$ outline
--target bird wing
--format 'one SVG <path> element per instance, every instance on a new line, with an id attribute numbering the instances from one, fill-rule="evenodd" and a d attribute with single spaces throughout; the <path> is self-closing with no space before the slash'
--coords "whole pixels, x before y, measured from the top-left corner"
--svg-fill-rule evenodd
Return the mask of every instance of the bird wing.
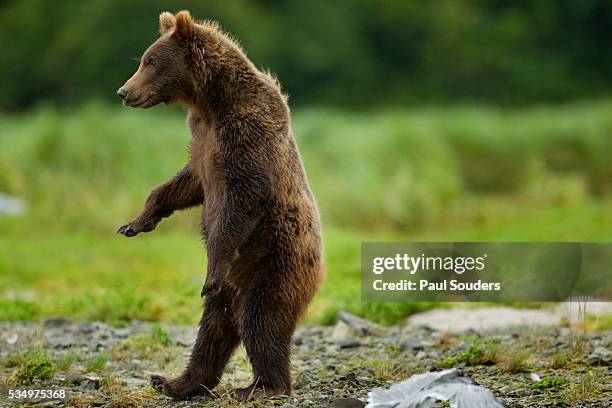
<path id="1" fill-rule="evenodd" d="M 416 375 L 401 383 L 394 385 L 389 390 L 375 389 L 369 393 L 369 402 L 366 408 L 431 408 L 436 401 L 451 401 L 451 408 L 505 408 L 506 406 L 502 403 L 488 390 L 477 385 L 468 377 L 459 376 L 456 370 L 446 370 L 441 372 Z"/>
<path id="2" fill-rule="evenodd" d="M 388 389 L 376 388 L 368 393 L 368 404 L 365 408 L 393 408 L 397 407 L 410 396 L 416 394 L 429 387 L 437 382 L 454 381 L 458 378 L 460 378 L 456 369 L 443 370 L 443 371 L 414 375 L 408 379 L 392 386 Z"/>
<path id="3" fill-rule="evenodd" d="M 457 389 L 455 394 L 451 401 L 451 408 L 507 408 L 507 406 L 497 399 L 492 393 L 492 392 L 482 387 L 474 385 L 464 385 L 459 389 Z"/>

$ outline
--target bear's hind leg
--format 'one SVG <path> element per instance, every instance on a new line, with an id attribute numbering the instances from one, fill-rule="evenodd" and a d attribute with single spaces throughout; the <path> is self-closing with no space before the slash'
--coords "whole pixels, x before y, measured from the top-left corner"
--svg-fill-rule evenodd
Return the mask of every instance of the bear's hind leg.
<path id="1" fill-rule="evenodd" d="M 264 296 L 260 293 L 248 297 L 240 307 L 239 317 L 239 330 L 253 369 L 254 379 L 252 384 L 248 387 L 234 391 L 234 398 L 243 401 L 283 394 L 288 396 L 291 392 L 290 357 L 291 338 L 301 314 L 301 307 L 296 304 L 289 304 L 273 294 L 269 296 Z"/>
<path id="2" fill-rule="evenodd" d="M 235 294 L 234 290 L 225 284 L 219 293 L 207 297 L 196 341 L 193 347 L 189 361 L 184 373 L 173 379 L 167 379 L 161 376 L 151 376 L 151 384 L 153 388 L 177 400 L 186 399 L 209 392 L 218 384 L 225 367 L 239 343 L 240 339 L 234 320 L 232 304 Z"/>

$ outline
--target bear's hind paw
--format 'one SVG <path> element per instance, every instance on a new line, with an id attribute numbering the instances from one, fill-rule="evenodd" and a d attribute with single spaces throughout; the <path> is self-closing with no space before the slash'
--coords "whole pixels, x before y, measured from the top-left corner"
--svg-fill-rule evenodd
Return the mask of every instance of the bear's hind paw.
<path id="1" fill-rule="evenodd" d="M 185 380 L 181 377 L 178 377 L 172 380 L 169 380 L 162 376 L 152 374 L 150 383 L 155 390 L 168 396 L 176 400 L 186 400 L 199 395 L 207 393 L 206 388 L 199 384 L 194 384 Z"/>

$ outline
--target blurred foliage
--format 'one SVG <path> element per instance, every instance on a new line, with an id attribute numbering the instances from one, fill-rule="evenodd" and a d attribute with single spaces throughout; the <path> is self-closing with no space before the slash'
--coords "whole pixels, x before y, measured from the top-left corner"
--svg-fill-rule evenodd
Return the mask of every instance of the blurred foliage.
<path id="1" fill-rule="evenodd" d="M 298 111 L 294 118 L 294 127 L 312 186 L 326 224 L 363 229 L 403 229 L 444 224 L 457 219 L 477 219 L 488 211 L 483 205 L 469 204 L 483 195 L 511 195 L 527 203 L 577 202 L 612 194 L 612 162 L 608 159 L 612 148 L 612 102 L 567 105 L 563 107 L 504 110 L 473 108 L 399 110 L 363 115 L 316 109 Z M 72 228 L 103 229 L 116 222 L 116 211 L 136 214 L 151 188 L 171 177 L 187 160 L 188 132 L 182 111 L 161 107 L 145 112 L 93 103 L 73 112 L 44 107 L 31 114 L 0 116 L 0 190 L 27 198 L 39 223 L 54 224 L 56 217 Z"/>
<path id="2" fill-rule="evenodd" d="M 399 103 L 490 102 L 505 104 L 520 104 L 535 101 L 558 101 L 609 94 L 612 89 L 612 47 L 607 46 L 612 34 L 612 3 L 608 0 L 590 0 L 486 1 L 482 0 L 386 1 L 357 0 L 353 1 L 291 0 L 228 1 L 104 0 L 51 2 L 46 0 L 11 0 L 0 3 L 0 42 L 3 48 L 0 63 L 0 109 L 19 110 L 45 101 L 72 106 L 92 97 L 112 99 L 117 88 L 136 70 L 138 57 L 157 36 L 157 17 L 162 10 L 189 9 L 196 18 L 217 20 L 240 40 L 256 64 L 276 72 L 296 104 L 330 104 L 357 107 L 377 107 Z"/>
<path id="3" fill-rule="evenodd" d="M 360 242 L 367 241 L 425 242 L 430 241 L 608 241 L 612 230 L 611 204 L 612 166 L 609 156 L 612 131 L 612 101 L 500 110 L 491 108 L 397 109 L 367 115 L 320 109 L 296 109 L 293 124 L 308 175 L 323 217 L 327 277 L 307 315 L 308 320 L 332 324 L 338 311 L 345 310 L 385 323 L 397 323 L 410 314 L 435 305 L 426 303 L 363 303 L 360 299 Z M 0 114 L 0 190 L 25 198 L 30 210 L 22 217 L 0 217 L 0 320 L 30 320 L 51 315 L 119 323 L 133 319 L 196 323 L 205 268 L 203 246 L 199 238 L 198 209 L 183 212 L 163 221 L 155 232 L 130 239 L 115 234 L 115 229 L 137 215 L 150 189 L 171 177 L 187 160 L 188 131 L 182 110 L 161 106 L 144 112 L 92 102 L 76 109 L 41 107 L 27 114 Z"/>

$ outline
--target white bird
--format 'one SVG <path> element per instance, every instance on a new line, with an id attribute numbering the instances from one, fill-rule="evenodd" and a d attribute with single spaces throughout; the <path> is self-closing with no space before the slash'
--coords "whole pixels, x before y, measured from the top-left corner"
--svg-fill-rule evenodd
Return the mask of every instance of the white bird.
<path id="1" fill-rule="evenodd" d="M 479 386 L 469 377 L 461 375 L 455 368 L 441 371 L 415 375 L 410 378 L 387 389 L 378 388 L 368 392 L 368 405 L 364 408 L 430 408 L 438 401 L 450 401 L 451 408 L 506 408 L 507 406 L 500 401 L 488 390 Z"/>

